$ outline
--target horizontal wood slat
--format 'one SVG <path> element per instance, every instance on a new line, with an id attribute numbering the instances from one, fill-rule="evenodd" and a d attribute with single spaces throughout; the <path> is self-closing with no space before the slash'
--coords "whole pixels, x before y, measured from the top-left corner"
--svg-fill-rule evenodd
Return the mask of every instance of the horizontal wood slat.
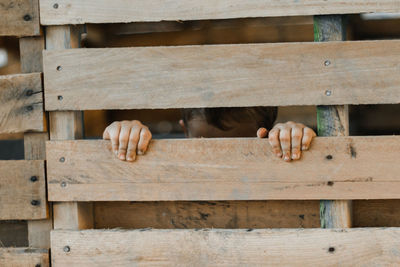
<path id="1" fill-rule="evenodd" d="M 19 267 L 27 267 L 31 266 L 33 267 L 37 266 L 44 267 L 49 267 L 49 253 L 47 249 L 22 248 L 0 248 L 0 266 Z"/>
<path id="2" fill-rule="evenodd" d="M 2 0 L 0 4 L 0 36 L 34 36 L 40 34 L 39 15 L 39 5 L 38 0 Z"/>
<path id="3" fill-rule="evenodd" d="M 145 266 L 149 265 L 166 266 L 313 266 L 395 266 L 400 264 L 400 228 L 361 228 L 359 229 L 267 229 L 250 231 L 246 230 L 207 229 L 199 230 L 96 230 L 74 231 L 52 231 L 51 235 L 52 259 L 53 266 L 133 266 Z"/>
<path id="4" fill-rule="evenodd" d="M 306 199 L 383 199 L 400 197 L 400 160 L 398 156 L 400 149 L 400 137 L 341 137 L 333 138 L 321 137 L 314 140 L 311 150 L 304 153 L 302 160 L 290 163 L 284 162 L 273 155 L 267 140 L 255 139 L 208 139 L 156 140 L 152 142 L 146 155 L 138 157 L 135 163 L 121 162 L 111 151 L 110 141 L 52 141 L 47 143 L 47 160 L 49 200 L 54 201 L 150 201 L 177 200 L 233 200 Z"/>
<path id="5" fill-rule="evenodd" d="M 97 49 L 72 49 L 60 51 L 45 51 L 44 58 L 46 110 L 126 109 L 249 106 L 324 105 L 343 104 L 371 104 L 400 103 L 400 40 L 386 41 L 260 44 L 190 46 L 170 47 L 152 47 Z"/>
<path id="6" fill-rule="evenodd" d="M 30 131 L 43 131 L 43 94 L 41 74 L 39 73 L 34 73 L 32 74 L 21 74 L 0 76 L 0 134 L 9 133 L 14 133 Z"/>
<path id="7" fill-rule="evenodd" d="M 44 161 L 40 160 L 32 160 L 26 161 L 22 160 L 18 161 L 13 161 L 0 161 L 0 220 L 26 220 L 43 219 L 47 217 L 46 192 Z"/>
<path id="8" fill-rule="evenodd" d="M 161 21 L 217 19 L 222 19 L 248 17 L 264 17 L 306 15 L 341 14 L 372 12 L 400 12 L 400 3 L 396 0 L 347 0 L 343 1 L 329 0 L 299 0 L 295 1 L 289 0 L 255 0 L 251 1 L 231 0 L 205 0 L 201 1 L 193 0 L 175 0 L 171 1 L 157 0 L 146 1 L 136 0 L 131 1 L 119 0 L 110 1 L 106 0 L 59 0 L 55 2 L 51 0 L 40 0 L 41 18 L 41 23 L 45 25 L 75 24 L 92 23 L 107 23 L 153 21 Z"/>

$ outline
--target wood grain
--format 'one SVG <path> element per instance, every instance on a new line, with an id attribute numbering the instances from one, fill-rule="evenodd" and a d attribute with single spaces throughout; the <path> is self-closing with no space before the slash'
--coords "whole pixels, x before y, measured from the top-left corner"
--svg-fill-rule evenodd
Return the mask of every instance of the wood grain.
<path id="1" fill-rule="evenodd" d="M 40 34 L 39 15 L 39 0 L 2 0 L 0 4 L 0 36 L 34 36 Z"/>
<path id="2" fill-rule="evenodd" d="M 150 265 L 167 266 L 314 266 L 397 266 L 400 262 L 400 228 L 361 228 L 359 229 L 284 229 L 242 230 L 208 229 L 198 230 L 104 230 L 70 231 L 53 231 L 51 237 L 53 266 L 146 266 Z M 65 245 L 70 248 L 70 252 L 64 252 Z"/>
<path id="3" fill-rule="evenodd" d="M 0 220 L 30 220 L 47 218 L 46 198 L 44 168 L 44 161 L 38 160 L 22 161 L 8 161 L 0 161 Z M 36 176 L 36 181 L 31 181 L 31 177 Z M 37 205 L 32 205 L 32 200 L 37 201 Z"/>
<path id="4" fill-rule="evenodd" d="M 400 40 L 383 41 L 311 43 L 251 44 L 164 47 L 116 48 L 94 49 L 71 49 L 60 51 L 45 51 L 44 58 L 46 109 L 52 110 L 130 109 L 155 108 L 181 108 L 204 107 L 313 105 L 400 103 L 399 82 L 400 84 Z M 327 59 L 331 64 L 325 66 Z M 330 96 L 325 92 L 330 90 Z"/>
<path id="5" fill-rule="evenodd" d="M 39 73 L 34 73 L 32 74 L 21 74 L 0 76 L 0 134 L 5 133 L 14 133 L 30 131 L 43 131 L 43 96 L 41 74 Z"/>
<path id="6" fill-rule="evenodd" d="M 348 105 L 338 105 L 336 106 L 317 106 L 317 114 L 318 136 L 349 136 L 349 110 Z M 351 201 L 345 200 L 321 200 L 320 205 L 320 210 L 321 228 L 350 228 L 352 224 L 352 205 Z M 344 41 L 346 37 L 346 20 L 345 16 L 335 15 L 314 16 L 314 36 L 316 42 Z"/>
<path id="7" fill-rule="evenodd" d="M 0 266 L 19 267 L 37 266 L 44 267 L 49 267 L 49 254 L 48 250 L 44 249 L 22 248 L 0 248 Z"/>
<path id="8" fill-rule="evenodd" d="M 165 202 L 95 202 L 94 214 L 95 218 L 95 228 L 100 229 L 121 228 L 132 229 L 145 228 L 149 227 L 159 229 L 182 229 L 205 228 L 223 228 L 227 229 L 248 228 L 256 229 L 267 228 L 317 228 L 320 226 L 319 217 L 319 201 L 202 201 L 198 202 L 186 201 L 167 201 Z"/>
<path id="9" fill-rule="evenodd" d="M 306 15 L 355 13 L 372 12 L 400 12 L 400 3 L 395 0 L 347 0 L 343 1 L 327 0 L 299 0 L 295 1 L 289 0 L 255 0 L 251 1 L 231 0 L 205 0 L 201 1 L 191 0 L 177 1 L 179 0 L 167 1 L 160 0 L 144 1 L 137 0 L 131 1 L 117 0 L 113 1 L 101 0 L 82 1 L 78 0 L 61 0 L 57 1 L 58 6 L 55 8 L 54 1 L 48 0 L 40 0 L 41 18 L 41 23 L 45 25 L 77 24 L 92 23 L 106 23 L 152 21 L 198 20 L 209 19 L 221 19 L 247 17 L 266 17 L 283 16 Z"/>
<path id="10" fill-rule="evenodd" d="M 135 163 L 122 162 L 112 154 L 110 142 L 89 140 L 47 142 L 48 192 L 50 201 L 151 201 L 174 200 L 247 200 L 300 199 L 304 200 L 319 199 L 376 199 L 399 198 L 400 181 L 398 175 L 400 164 L 397 156 L 400 149 L 399 137 L 346 137 L 326 138 L 321 137 L 314 140 L 311 150 L 304 153 L 302 160 L 288 164 L 273 155 L 267 140 L 255 139 L 211 139 L 155 140 L 151 142 L 149 150 L 146 155 L 138 157 Z M 332 159 L 326 159 L 330 155 Z"/>

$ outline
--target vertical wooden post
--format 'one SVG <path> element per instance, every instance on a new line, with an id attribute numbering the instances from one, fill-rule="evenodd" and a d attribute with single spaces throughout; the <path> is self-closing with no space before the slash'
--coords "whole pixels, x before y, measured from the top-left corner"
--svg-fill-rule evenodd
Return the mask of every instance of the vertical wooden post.
<path id="1" fill-rule="evenodd" d="M 317 109 L 318 131 L 318 136 L 345 136 L 349 135 L 349 126 L 348 105 L 342 105 L 340 106 L 318 106 Z M 320 212 L 321 228 L 350 228 L 352 225 L 352 202 L 345 200 L 321 200 L 320 205 Z M 345 17 L 338 15 L 327 15 L 325 16 L 314 16 L 314 40 L 318 42 L 335 41 L 343 41 L 346 37 Z M 330 64 L 335 64 L 328 58 L 326 58 L 325 67 L 329 67 Z M 327 92 L 335 93 L 328 88 L 327 88 Z"/>
<path id="2" fill-rule="evenodd" d="M 53 207 L 54 229 L 72 230 L 93 228 L 93 207 L 91 203 L 67 202 L 69 203 L 54 203 Z M 83 123 L 82 112 L 63 111 L 59 112 L 50 112 L 49 116 L 50 128 L 50 140 L 63 140 L 78 139 L 83 137 Z M 72 26 L 51 26 L 46 28 L 46 50 L 59 50 L 72 48 L 76 48 L 80 46 L 80 40 L 81 28 Z"/>
<path id="3" fill-rule="evenodd" d="M 44 48 L 44 39 L 43 35 L 38 37 L 23 37 L 19 39 L 21 68 L 22 73 L 28 73 L 41 72 L 43 71 L 42 60 L 42 52 Z M 45 220 L 34 220 L 28 221 L 28 239 L 30 247 L 50 249 L 50 232 L 52 228 L 51 211 L 50 212 L 49 218 Z M 48 139 L 48 135 L 47 131 L 42 133 L 24 133 L 24 152 L 26 160 L 45 160 L 46 157 L 45 152 L 45 143 Z M 46 119 L 44 128 L 46 131 Z"/>

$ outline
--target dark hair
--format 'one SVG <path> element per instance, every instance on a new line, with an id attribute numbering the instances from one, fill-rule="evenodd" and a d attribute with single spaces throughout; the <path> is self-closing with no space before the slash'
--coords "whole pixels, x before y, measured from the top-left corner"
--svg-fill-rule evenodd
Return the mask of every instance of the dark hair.
<path id="1" fill-rule="evenodd" d="M 257 127 L 264 127 L 268 129 L 271 129 L 276 119 L 277 115 L 277 107 L 231 107 L 229 108 L 198 108 L 182 109 L 182 115 L 184 123 L 187 125 L 188 121 L 194 117 L 199 116 L 205 119 L 207 123 L 225 131 L 231 129 L 230 122 L 249 122 L 254 121 L 257 125 Z"/>

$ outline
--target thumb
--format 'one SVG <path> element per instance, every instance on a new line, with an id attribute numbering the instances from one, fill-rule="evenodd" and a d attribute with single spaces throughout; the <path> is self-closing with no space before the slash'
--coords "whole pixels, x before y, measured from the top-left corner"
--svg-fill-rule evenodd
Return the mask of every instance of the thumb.
<path id="1" fill-rule="evenodd" d="M 257 137 L 260 138 L 266 138 L 268 134 L 268 130 L 267 129 L 262 127 L 263 128 L 259 128 L 257 132 Z"/>

